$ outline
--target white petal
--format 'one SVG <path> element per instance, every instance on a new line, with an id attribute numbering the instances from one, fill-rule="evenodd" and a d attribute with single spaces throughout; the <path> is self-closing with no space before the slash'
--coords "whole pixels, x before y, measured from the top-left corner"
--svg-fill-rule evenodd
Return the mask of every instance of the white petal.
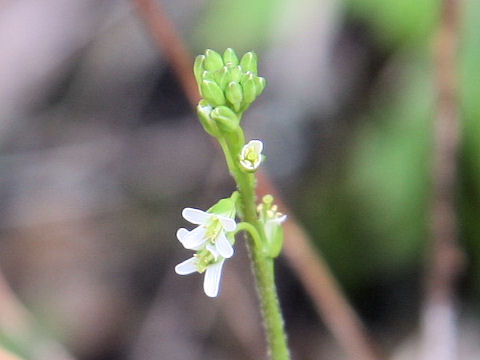
<path id="1" fill-rule="evenodd" d="M 193 257 L 186 260 L 179 264 L 175 266 L 175 272 L 180 275 L 187 275 L 198 271 L 197 270 L 195 263 L 196 263 L 196 259 L 197 258 Z"/>
<path id="2" fill-rule="evenodd" d="M 219 254 L 215 246 L 210 243 L 208 243 L 206 244 L 206 248 L 213 256 L 216 261 L 219 255 Z"/>
<path id="3" fill-rule="evenodd" d="M 220 232 L 220 233 L 215 242 L 216 248 L 219 254 L 225 258 L 229 258 L 233 255 L 234 251 L 232 246 L 228 240 L 224 232 Z"/>
<path id="4" fill-rule="evenodd" d="M 253 164 L 249 161 L 243 160 L 244 159 L 240 160 L 241 165 L 248 170 L 254 170 L 255 168 Z"/>
<path id="5" fill-rule="evenodd" d="M 235 230 L 237 225 L 236 224 L 235 220 L 224 216 L 218 215 L 217 216 L 217 217 L 220 222 L 225 230 L 226 231 L 228 232 L 233 231 Z"/>
<path id="6" fill-rule="evenodd" d="M 185 240 L 189 233 L 189 231 L 188 230 L 184 228 L 180 228 L 179 230 L 178 228 L 176 235 L 178 240 L 183 244 Z"/>
<path id="7" fill-rule="evenodd" d="M 198 227 L 189 232 L 186 235 L 182 242 L 183 246 L 187 249 L 196 250 L 203 245 L 206 240 L 205 237 L 206 228 L 202 226 L 198 226 Z"/>
<path id="8" fill-rule="evenodd" d="M 184 208 L 182 212 L 182 216 L 188 221 L 194 224 L 200 225 L 204 225 L 210 218 L 212 215 L 208 213 L 198 209 L 190 208 Z"/>
<path id="9" fill-rule="evenodd" d="M 260 154 L 262 152 L 263 148 L 263 142 L 259 140 L 252 140 L 247 144 L 254 148 L 256 153 Z"/>
<path id="10" fill-rule="evenodd" d="M 283 223 L 286 220 L 287 216 L 286 214 L 283 215 L 273 219 L 271 219 L 271 221 L 276 223 L 279 224 Z"/>
<path id="11" fill-rule="evenodd" d="M 224 261 L 224 258 L 222 260 L 209 266 L 205 272 L 204 285 L 204 291 L 207 296 L 211 297 L 215 297 L 218 295 L 222 269 Z"/>

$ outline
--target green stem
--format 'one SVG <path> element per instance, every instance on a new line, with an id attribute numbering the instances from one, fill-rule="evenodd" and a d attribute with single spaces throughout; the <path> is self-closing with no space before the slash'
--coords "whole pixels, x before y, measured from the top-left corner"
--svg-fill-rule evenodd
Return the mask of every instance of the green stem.
<path id="1" fill-rule="evenodd" d="M 239 200 L 241 203 L 241 214 L 242 220 L 250 226 L 240 224 L 239 226 L 249 233 L 248 240 L 248 246 L 251 256 L 258 292 L 270 354 L 272 360 L 289 360 L 290 356 L 284 327 L 284 323 L 280 308 L 278 297 L 274 280 L 274 266 L 273 259 L 264 253 L 262 244 L 266 243 L 264 229 L 257 216 L 256 206 L 255 183 L 255 178 L 253 174 L 243 172 L 238 168 L 238 163 L 232 155 L 232 152 L 224 138 L 218 138 L 220 144 L 224 152 L 229 169 L 236 182 L 240 196 Z M 258 238 L 254 238 L 257 234 Z"/>
<path id="2" fill-rule="evenodd" d="M 236 228 L 234 232 L 232 233 L 236 234 L 241 231 L 246 231 L 252 238 L 256 247 L 261 248 L 262 246 L 262 239 L 261 239 L 259 234 L 255 227 L 249 223 L 245 222 L 240 222 L 242 223 L 238 223 Z"/>

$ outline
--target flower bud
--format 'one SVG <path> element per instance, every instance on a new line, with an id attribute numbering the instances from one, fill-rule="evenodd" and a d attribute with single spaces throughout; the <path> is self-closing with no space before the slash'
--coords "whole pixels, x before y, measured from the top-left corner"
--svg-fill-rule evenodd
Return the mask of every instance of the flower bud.
<path id="1" fill-rule="evenodd" d="M 220 54 L 208 48 L 205 52 L 205 60 L 204 65 L 205 69 L 210 71 L 214 71 L 218 70 L 224 66 L 223 60 Z"/>
<path id="2" fill-rule="evenodd" d="M 229 63 L 235 66 L 238 65 L 239 61 L 237 56 L 232 48 L 227 48 L 224 53 L 223 56 L 223 60 L 225 64 Z"/>
<path id="3" fill-rule="evenodd" d="M 195 60 L 194 65 L 194 73 L 197 84 L 200 84 L 202 80 L 202 74 L 204 70 L 204 66 L 205 56 L 203 55 L 198 55 Z"/>
<path id="4" fill-rule="evenodd" d="M 243 90 L 243 97 L 244 103 L 248 105 L 254 101 L 256 97 L 257 93 L 255 77 L 255 75 L 251 72 L 244 75 L 247 75 L 242 77 L 241 83 Z"/>
<path id="5" fill-rule="evenodd" d="M 251 71 L 253 74 L 257 75 L 258 70 L 257 69 L 257 57 L 256 53 L 252 52 L 246 52 L 248 53 L 244 54 L 240 62 L 240 66 L 241 66 L 243 71 L 246 72 Z"/>
<path id="6" fill-rule="evenodd" d="M 229 108 L 225 106 L 218 106 L 212 111 L 210 115 L 213 120 L 215 120 L 219 128 L 223 130 L 228 132 L 232 132 L 238 129 L 239 123 L 239 119 L 237 115 Z"/>
<path id="7" fill-rule="evenodd" d="M 205 70 L 204 72 L 203 70 L 202 76 L 202 80 L 208 80 L 215 81 L 215 77 L 213 72 Z"/>
<path id="8" fill-rule="evenodd" d="M 241 80 L 242 76 L 242 69 L 239 65 L 232 67 L 229 70 L 229 81 L 227 82 L 238 82 Z"/>
<path id="9" fill-rule="evenodd" d="M 256 96 L 258 97 L 263 91 L 266 85 L 266 81 L 265 78 L 261 77 L 255 76 L 254 81 L 255 79 L 256 91 Z"/>
<path id="10" fill-rule="evenodd" d="M 228 82 L 229 76 L 229 70 L 227 66 L 225 66 L 218 70 L 216 71 L 214 75 L 215 82 L 217 83 L 222 90 L 224 90 Z"/>
<path id="11" fill-rule="evenodd" d="M 222 90 L 214 81 L 208 80 L 203 80 L 201 84 L 201 95 L 210 105 L 214 107 L 225 104 L 226 100 Z"/>
<path id="12" fill-rule="evenodd" d="M 200 100 L 199 104 L 197 106 L 197 113 L 201 123 L 203 127 L 206 132 L 213 136 L 218 136 L 218 129 L 215 123 L 210 116 L 210 115 L 212 111 L 212 107 L 204 100 Z"/>
<path id="13" fill-rule="evenodd" d="M 240 107 L 241 103 L 243 99 L 243 91 L 241 85 L 237 82 L 230 82 L 225 90 L 225 93 L 226 97 L 230 103 L 234 106 L 235 111 L 238 111 Z"/>

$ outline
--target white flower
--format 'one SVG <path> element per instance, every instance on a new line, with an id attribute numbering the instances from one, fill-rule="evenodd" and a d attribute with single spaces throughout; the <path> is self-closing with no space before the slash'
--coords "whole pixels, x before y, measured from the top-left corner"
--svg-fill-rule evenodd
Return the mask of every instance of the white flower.
<path id="1" fill-rule="evenodd" d="M 207 242 L 213 244 L 220 255 L 225 258 L 230 258 L 233 254 L 233 248 L 226 236 L 224 232 L 230 232 L 236 230 L 236 224 L 234 220 L 228 217 L 222 215 L 209 213 L 198 209 L 190 208 L 185 208 L 182 212 L 182 216 L 188 221 L 199 226 L 189 232 L 187 229 L 182 228 L 177 231 L 177 237 L 178 239 L 186 249 L 197 250 L 201 249 Z"/>
<path id="2" fill-rule="evenodd" d="M 262 160 L 262 155 L 261 153 L 263 149 L 263 143 L 259 140 L 251 140 L 250 142 L 243 146 L 240 156 L 240 163 L 243 168 L 248 171 L 255 171 L 259 166 Z"/>
<path id="3" fill-rule="evenodd" d="M 187 220 L 199 226 L 190 231 L 184 228 L 180 228 L 177 232 L 177 238 L 185 248 L 196 251 L 195 255 L 179 264 L 175 268 L 176 273 L 180 275 L 187 275 L 196 272 L 202 273 L 205 272 L 204 283 L 204 291 L 207 296 L 214 297 L 218 296 L 223 265 L 226 258 L 230 258 L 233 254 L 234 250 L 225 233 L 236 230 L 236 224 L 234 219 L 223 215 L 205 212 L 201 210 L 190 208 L 185 208 L 182 212 L 182 216 Z"/>
<path id="4" fill-rule="evenodd" d="M 203 285 L 205 294 L 210 297 L 217 297 L 219 290 L 223 264 L 226 258 L 220 257 L 217 261 L 207 266 L 205 273 L 204 281 Z M 176 273 L 180 275 L 187 275 L 198 271 L 198 257 L 195 256 L 177 265 L 175 268 Z"/>

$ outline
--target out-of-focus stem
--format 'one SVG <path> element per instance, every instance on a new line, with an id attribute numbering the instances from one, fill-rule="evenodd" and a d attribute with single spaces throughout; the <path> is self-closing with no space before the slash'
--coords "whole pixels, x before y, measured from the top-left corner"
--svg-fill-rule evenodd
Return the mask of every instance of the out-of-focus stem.
<path id="1" fill-rule="evenodd" d="M 436 117 L 434 124 L 434 143 L 432 177 L 433 187 L 431 210 L 431 239 L 428 268 L 426 274 L 425 299 L 422 320 L 422 360 L 453 360 L 458 359 L 456 319 L 457 313 L 455 301 L 455 282 L 461 268 L 463 256 L 458 246 L 458 228 L 455 207 L 458 147 L 459 141 L 459 127 L 460 123 L 458 105 L 458 53 L 460 0 L 442 0 L 441 5 L 440 16 L 434 52 L 435 80 L 437 92 Z"/>

